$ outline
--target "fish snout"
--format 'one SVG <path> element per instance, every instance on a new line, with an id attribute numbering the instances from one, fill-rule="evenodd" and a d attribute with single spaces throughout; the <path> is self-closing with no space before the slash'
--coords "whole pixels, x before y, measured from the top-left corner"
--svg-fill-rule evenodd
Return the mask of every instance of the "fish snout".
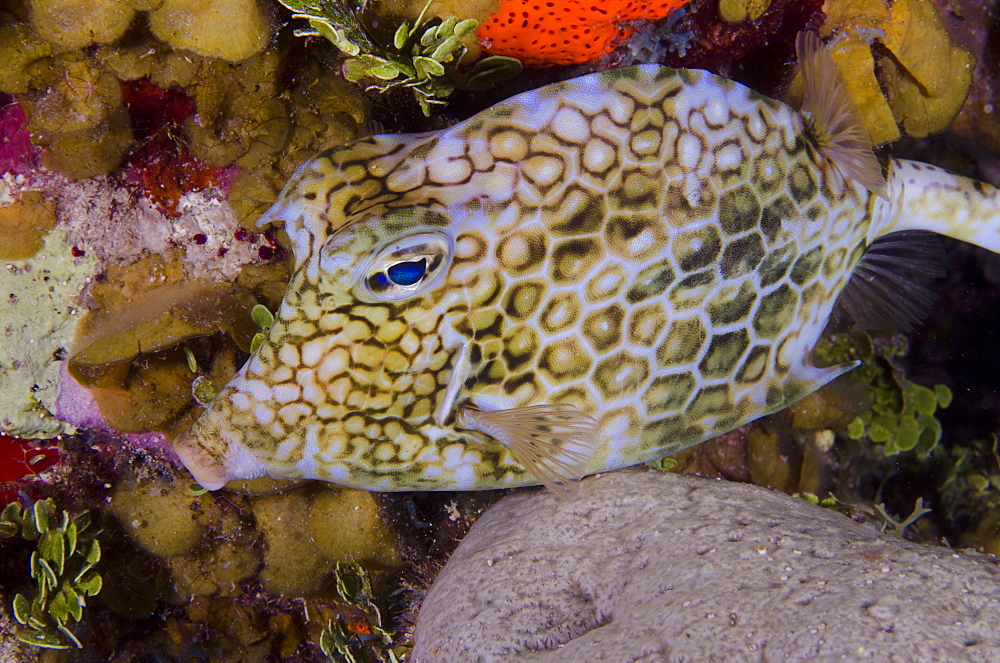
<path id="1" fill-rule="evenodd" d="M 219 489 L 230 480 L 224 464 L 224 456 L 220 457 L 215 449 L 210 445 L 206 445 L 201 437 L 195 432 L 191 430 L 175 440 L 173 444 L 173 449 L 183 464 L 192 475 L 197 483 L 206 489 L 212 491 Z"/>
<path id="2" fill-rule="evenodd" d="M 266 475 L 266 468 L 236 436 L 221 429 L 209 415 L 210 411 L 204 415 L 185 433 L 174 441 L 173 448 L 183 464 L 201 486 L 210 491 L 218 490 L 231 480 L 256 478 Z"/>

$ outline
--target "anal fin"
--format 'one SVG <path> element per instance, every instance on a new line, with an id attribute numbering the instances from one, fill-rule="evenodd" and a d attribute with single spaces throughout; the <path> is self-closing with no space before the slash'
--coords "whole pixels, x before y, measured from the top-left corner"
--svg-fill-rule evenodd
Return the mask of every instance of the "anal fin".
<path id="1" fill-rule="evenodd" d="M 492 411 L 482 411 L 467 407 L 462 408 L 464 425 L 487 434 L 505 445 L 517 461 L 545 486 L 559 496 L 566 497 L 577 487 L 573 482 L 582 478 L 599 442 L 599 429 L 595 420 L 572 405 L 556 404 L 532 406 Z"/>

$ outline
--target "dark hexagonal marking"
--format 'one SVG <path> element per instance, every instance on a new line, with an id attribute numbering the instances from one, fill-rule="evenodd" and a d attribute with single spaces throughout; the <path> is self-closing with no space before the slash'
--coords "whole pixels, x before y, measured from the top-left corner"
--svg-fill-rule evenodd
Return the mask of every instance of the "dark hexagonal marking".
<path id="1" fill-rule="evenodd" d="M 486 340 L 499 337 L 503 330 L 505 319 L 499 311 L 477 309 L 471 314 L 463 317 L 455 323 L 455 330 L 469 338 L 480 340 Z"/>
<path id="2" fill-rule="evenodd" d="M 623 169 L 621 176 L 621 184 L 610 192 L 609 197 L 613 209 L 634 211 L 660 209 L 660 197 L 663 187 L 663 173 L 662 168 L 658 163 L 657 166 L 642 166 Z"/>
<path id="3" fill-rule="evenodd" d="M 580 154 L 580 164 L 584 170 L 598 177 L 609 177 L 608 173 L 614 169 L 620 168 L 617 151 L 618 146 L 604 139 L 594 136 L 583 147 Z"/>
<path id="4" fill-rule="evenodd" d="M 827 289 L 822 282 L 818 281 L 803 289 L 801 296 L 801 303 L 799 308 L 801 321 L 805 322 L 806 316 L 813 314 L 818 311 L 821 306 L 829 300 Z"/>
<path id="5" fill-rule="evenodd" d="M 790 279 L 797 285 L 801 286 L 810 281 L 817 275 L 822 264 L 824 256 L 823 247 L 818 246 L 799 256 L 792 267 L 790 273 Z"/>
<path id="6" fill-rule="evenodd" d="M 534 314 L 546 290 L 546 285 L 540 281 L 519 281 L 510 288 L 504 301 L 504 312 L 514 320 L 525 320 Z"/>
<path id="7" fill-rule="evenodd" d="M 804 163 L 796 163 L 791 168 L 788 179 L 791 194 L 793 198 L 801 203 L 809 201 L 816 195 L 817 188 L 815 180 L 811 171 Z"/>
<path id="8" fill-rule="evenodd" d="M 728 384 L 707 386 L 701 389 L 687 408 L 687 414 L 692 423 L 711 416 L 716 417 L 724 416 L 730 412 L 733 405 Z"/>
<path id="9" fill-rule="evenodd" d="M 577 339 L 567 338 L 550 343 L 544 347 L 539 360 L 539 369 L 547 378 L 556 383 L 562 383 L 576 380 L 588 375 L 592 365 L 591 353 L 582 347 Z"/>
<path id="10" fill-rule="evenodd" d="M 761 207 L 755 191 L 748 185 L 744 184 L 721 195 L 719 201 L 719 220 L 724 232 L 731 234 L 740 234 L 759 227 L 761 219 Z"/>
<path id="11" fill-rule="evenodd" d="M 633 310 L 628 323 L 628 338 L 630 343 L 641 346 L 652 347 L 658 339 L 666 325 L 668 317 L 667 313 L 662 303 L 655 301 Z"/>
<path id="12" fill-rule="evenodd" d="M 674 453 L 706 438 L 703 427 L 689 424 L 689 418 L 684 414 L 668 416 L 649 422 L 644 425 L 639 438 L 639 446 L 643 449 L 660 449 L 664 455 Z"/>
<path id="13" fill-rule="evenodd" d="M 753 326 L 758 338 L 776 339 L 793 319 L 798 305 L 798 294 L 786 284 L 782 284 L 776 290 L 762 298 L 753 320 Z"/>
<path id="14" fill-rule="evenodd" d="M 501 239 L 495 251 L 496 258 L 505 270 L 516 275 L 520 275 L 536 271 L 542 266 L 547 256 L 547 241 L 545 235 L 537 228 L 515 230 Z"/>
<path id="15" fill-rule="evenodd" d="M 709 225 L 699 229 L 680 232 L 674 239 L 672 246 L 673 254 L 683 272 L 690 272 L 706 268 L 718 259 L 721 249 L 721 237 L 715 225 Z"/>
<path id="16" fill-rule="evenodd" d="M 628 275 L 624 267 L 618 263 L 612 263 L 604 267 L 596 274 L 586 280 L 584 284 L 586 299 L 588 303 L 599 303 L 617 297 L 627 281 Z"/>
<path id="17" fill-rule="evenodd" d="M 761 235 L 755 232 L 747 236 L 731 240 L 726 243 L 720 263 L 720 273 L 724 279 L 736 278 L 752 272 L 762 262 L 765 252 Z"/>
<path id="18" fill-rule="evenodd" d="M 769 243 L 773 243 L 777 238 L 781 231 L 783 221 L 794 219 L 798 216 L 798 209 L 792 200 L 787 195 L 783 194 L 776 199 L 766 204 L 761 213 L 761 227 Z"/>
<path id="19" fill-rule="evenodd" d="M 600 361 L 596 366 L 592 378 L 604 398 L 609 400 L 635 394 L 645 383 L 649 376 L 649 363 L 645 358 L 636 357 L 625 351 L 621 351 Z"/>
<path id="20" fill-rule="evenodd" d="M 512 373 L 520 369 L 530 362 L 537 356 L 540 346 L 538 335 L 534 328 L 528 325 L 521 325 L 510 330 L 504 337 L 502 355 L 508 370 Z"/>
<path id="21" fill-rule="evenodd" d="M 842 246 L 838 246 L 828 255 L 824 261 L 822 271 L 824 278 L 828 279 L 832 279 L 842 274 L 846 271 L 847 261 L 849 254 L 847 247 Z"/>
<path id="22" fill-rule="evenodd" d="M 542 209 L 542 217 L 552 219 L 549 223 L 549 228 L 553 234 L 558 236 L 592 234 L 600 232 L 607 215 L 607 208 L 603 194 L 588 189 L 578 184 L 573 184 L 566 187 L 565 191 L 559 201 L 554 206 L 547 206 Z"/>
<path id="23" fill-rule="evenodd" d="M 472 308 L 481 308 L 493 305 L 499 298 L 504 290 L 505 282 L 503 275 L 496 270 L 480 270 L 475 272 L 468 282 L 462 285 L 468 294 L 469 303 Z"/>
<path id="24" fill-rule="evenodd" d="M 579 318 L 582 310 L 582 305 L 577 295 L 573 292 L 557 292 L 552 295 L 542 312 L 539 321 L 542 329 L 551 334 L 557 333 L 574 326 Z"/>
<path id="25" fill-rule="evenodd" d="M 700 320 L 696 318 L 685 320 L 671 321 L 666 337 L 657 349 L 657 364 L 659 368 L 678 367 L 691 367 L 697 358 L 701 348 L 707 338 L 707 334 Z"/>
<path id="26" fill-rule="evenodd" d="M 574 385 L 553 393 L 549 398 L 550 402 L 556 404 L 565 404 L 574 405 L 582 411 L 587 412 L 595 410 L 596 406 L 592 396 L 589 390 L 582 386 Z"/>
<path id="27" fill-rule="evenodd" d="M 697 382 L 691 374 L 687 372 L 657 377 L 644 392 L 642 398 L 649 416 L 672 412 L 682 412 L 697 388 Z"/>
<path id="28" fill-rule="evenodd" d="M 507 371 L 501 362 L 496 360 L 488 360 L 483 366 L 473 379 L 478 386 L 486 386 L 500 384 L 507 375 Z"/>
<path id="29" fill-rule="evenodd" d="M 668 235 L 665 227 L 658 214 L 648 214 L 630 213 L 628 214 L 612 214 L 605 228 L 605 239 L 610 253 L 631 262 L 643 262 L 661 254 L 667 245 Z"/>
<path id="30" fill-rule="evenodd" d="M 682 311 L 690 309 L 698 309 L 702 308 L 704 301 L 715 289 L 717 282 L 717 270 L 707 269 L 687 276 L 680 280 L 670 292 L 670 300 L 675 311 Z"/>
<path id="31" fill-rule="evenodd" d="M 718 379 L 728 377 L 733 373 L 749 346 L 749 335 L 745 329 L 738 330 L 713 336 L 708 349 L 699 366 L 700 371 L 704 379 Z"/>
<path id="32" fill-rule="evenodd" d="M 563 283 L 571 281 L 581 281 L 588 272 L 602 260 L 604 253 L 601 245 L 596 238 L 577 238 L 561 241 L 554 246 L 551 268 L 552 279 L 557 283 Z"/>
<path id="33" fill-rule="evenodd" d="M 742 383 L 758 383 L 762 378 L 766 370 L 769 353 L 769 346 L 758 346 L 751 349 L 740 369 L 735 376 L 736 381 Z"/>
<path id="34" fill-rule="evenodd" d="M 605 308 L 588 314 L 584 318 L 582 327 L 583 335 L 597 352 L 602 353 L 619 344 L 622 337 L 622 324 L 625 314 L 623 307 L 617 302 Z"/>
<path id="35" fill-rule="evenodd" d="M 659 261 L 642 269 L 638 274 L 626 293 L 626 299 L 631 304 L 637 304 L 653 297 L 661 296 L 676 278 L 670 258 L 664 258 Z"/>
<path id="36" fill-rule="evenodd" d="M 685 193 L 683 180 L 669 180 L 667 184 L 664 199 L 663 212 L 669 219 L 676 219 L 675 225 L 680 225 L 680 220 L 710 218 L 716 215 L 718 198 L 715 191 L 709 187 L 702 188 L 698 193 L 695 200 L 690 199 Z"/>
<path id="37" fill-rule="evenodd" d="M 773 384 L 767 387 L 765 398 L 765 402 L 769 410 L 774 411 L 789 403 L 784 391 L 779 385 Z"/>
<path id="38" fill-rule="evenodd" d="M 706 307 L 711 323 L 715 325 L 722 325 L 734 323 L 748 318 L 757 299 L 757 292 L 756 287 L 751 281 L 746 280 L 739 286 L 729 286 L 722 289 L 711 301 L 707 302 Z"/>
<path id="39" fill-rule="evenodd" d="M 525 371 L 523 373 L 509 377 L 503 381 L 503 390 L 507 395 L 511 395 L 520 390 L 527 384 L 530 388 L 530 392 L 521 395 L 527 397 L 531 400 L 538 398 L 541 390 L 541 388 L 537 381 L 534 371 Z"/>
<path id="40" fill-rule="evenodd" d="M 787 161 L 787 154 L 782 151 L 778 153 L 771 151 L 766 151 L 756 154 L 750 172 L 752 183 L 755 189 L 765 195 L 771 195 L 785 191 L 787 187 L 785 173 Z"/>
<path id="41" fill-rule="evenodd" d="M 467 262 L 477 263 L 481 261 L 486 257 L 488 246 L 486 241 L 479 232 L 464 232 L 457 236 L 455 240 L 455 255 L 453 259 L 453 265 L 458 265 Z"/>
<path id="42" fill-rule="evenodd" d="M 768 287 L 778 282 L 784 278 L 791 266 L 797 256 L 797 245 L 790 243 L 773 250 L 766 255 L 760 264 L 759 268 L 761 287 Z"/>

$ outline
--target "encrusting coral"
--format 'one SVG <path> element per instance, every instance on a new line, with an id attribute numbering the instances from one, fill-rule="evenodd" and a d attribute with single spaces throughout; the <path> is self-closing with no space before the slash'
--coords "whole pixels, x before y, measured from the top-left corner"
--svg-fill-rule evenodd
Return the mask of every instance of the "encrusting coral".
<path id="1" fill-rule="evenodd" d="M 533 1 L 517 0 L 503 0 L 496 12 L 478 28 L 477 34 L 487 53 L 517 58 L 527 67 L 541 67 L 587 63 L 610 52 L 636 31 L 626 23 L 640 19 L 651 20 L 662 19 L 672 11 L 686 4 L 689 0 L 657 0 L 653 2 L 640 2 L 636 0 L 622 0 L 599 2 L 584 0 Z"/>

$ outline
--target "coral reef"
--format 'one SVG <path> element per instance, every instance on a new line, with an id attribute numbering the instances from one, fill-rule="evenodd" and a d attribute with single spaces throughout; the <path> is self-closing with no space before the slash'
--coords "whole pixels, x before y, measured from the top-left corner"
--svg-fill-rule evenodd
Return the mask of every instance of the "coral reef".
<path id="1" fill-rule="evenodd" d="M 641 62 L 710 69 L 773 95 L 795 97 L 793 42 L 799 29 L 817 29 L 830 44 L 877 143 L 938 132 L 959 114 L 948 136 L 904 142 L 893 148 L 971 174 L 997 179 L 1000 124 L 994 111 L 999 83 L 990 6 L 959 0 L 945 9 L 930 0 L 718 0 L 653 2 L 644 22 L 634 1 L 613 18 L 591 14 L 591 3 L 518 3 L 530 16 L 506 23 L 512 3 L 489 0 L 288 2 L 296 14 L 262 0 L 18 0 L 0 11 L 0 277 L 4 310 L 0 351 L 0 627 L 7 639 L 0 660 L 33 660 L 40 652 L 26 646 L 85 648 L 45 660 L 289 660 L 403 660 L 409 620 L 442 561 L 499 494 L 376 495 L 326 486 L 253 480 L 212 495 L 199 494 L 168 453 L 169 440 L 235 371 L 281 301 L 288 277 L 288 241 L 282 230 L 246 231 L 299 166 L 314 154 L 366 134 L 437 129 L 506 96 L 579 72 Z M 973 320 L 997 318 L 996 263 L 952 249 L 953 277 L 937 286 L 944 320 L 904 338 L 842 332 L 838 326 L 818 352 L 828 361 L 865 360 L 852 376 L 776 414 L 656 464 L 661 468 L 771 486 L 911 538 L 1000 552 L 1000 456 L 992 430 L 1000 407 L 990 326 L 949 323 L 950 313 L 974 306 Z M 761 522 L 769 502 L 780 517 L 840 528 L 844 521 L 750 489 L 714 482 L 706 490 L 736 491 L 712 503 L 746 510 L 742 522 Z M 774 579 L 801 572 L 802 547 L 783 544 L 744 553 Z M 839 558 L 873 564 L 855 573 L 880 584 L 886 552 L 898 544 L 855 528 L 875 548 L 846 548 Z M 871 643 L 918 623 L 919 609 L 893 620 L 894 603 L 886 598 L 867 610 L 880 627 Z M 613 594 L 594 590 L 599 606 L 614 605 L 608 628 L 628 622 L 630 643 L 637 628 Z M 720 536 L 710 513 L 697 515 L 701 533 L 716 533 L 697 558 L 717 562 Z M 478 564 L 481 573 L 538 570 L 509 555 Z M 904 548 L 924 563 L 913 574 L 925 599 L 928 568 L 957 558 L 931 559 L 926 549 Z M 576 596 L 583 560 L 595 558 L 591 529 L 585 549 L 559 569 L 572 569 Z M 651 514 L 616 487 L 595 514 L 606 506 Z M 695 502 L 696 491 L 661 498 L 679 519 Z M 501 509 L 490 522 L 526 534 L 528 520 Z M 952 634 L 980 649 L 984 630 L 971 620 Z M 520 57 L 530 70 L 520 73 L 508 58 L 481 58 L 479 39 L 490 40 L 488 53 Z M 467 611 L 438 632 L 457 638 L 476 613 Z M 645 516 L 638 533 L 645 550 L 662 542 Z M 520 586 L 545 589 L 562 576 L 521 576 Z M 491 588 L 492 603 L 519 584 L 505 580 Z M 691 628 L 719 626 L 707 607 Z M 678 555 L 670 555 L 669 584 L 677 590 Z M 698 568 L 697 598 L 707 596 L 705 568 Z M 826 570 L 810 578 L 828 587 L 835 579 Z M 307 25 L 324 38 L 292 38 Z M 512 498 L 556 504 L 545 494 Z M 957 563 L 979 568 L 977 558 L 962 556 Z M 700 542 L 695 532 L 671 543 Z"/>

